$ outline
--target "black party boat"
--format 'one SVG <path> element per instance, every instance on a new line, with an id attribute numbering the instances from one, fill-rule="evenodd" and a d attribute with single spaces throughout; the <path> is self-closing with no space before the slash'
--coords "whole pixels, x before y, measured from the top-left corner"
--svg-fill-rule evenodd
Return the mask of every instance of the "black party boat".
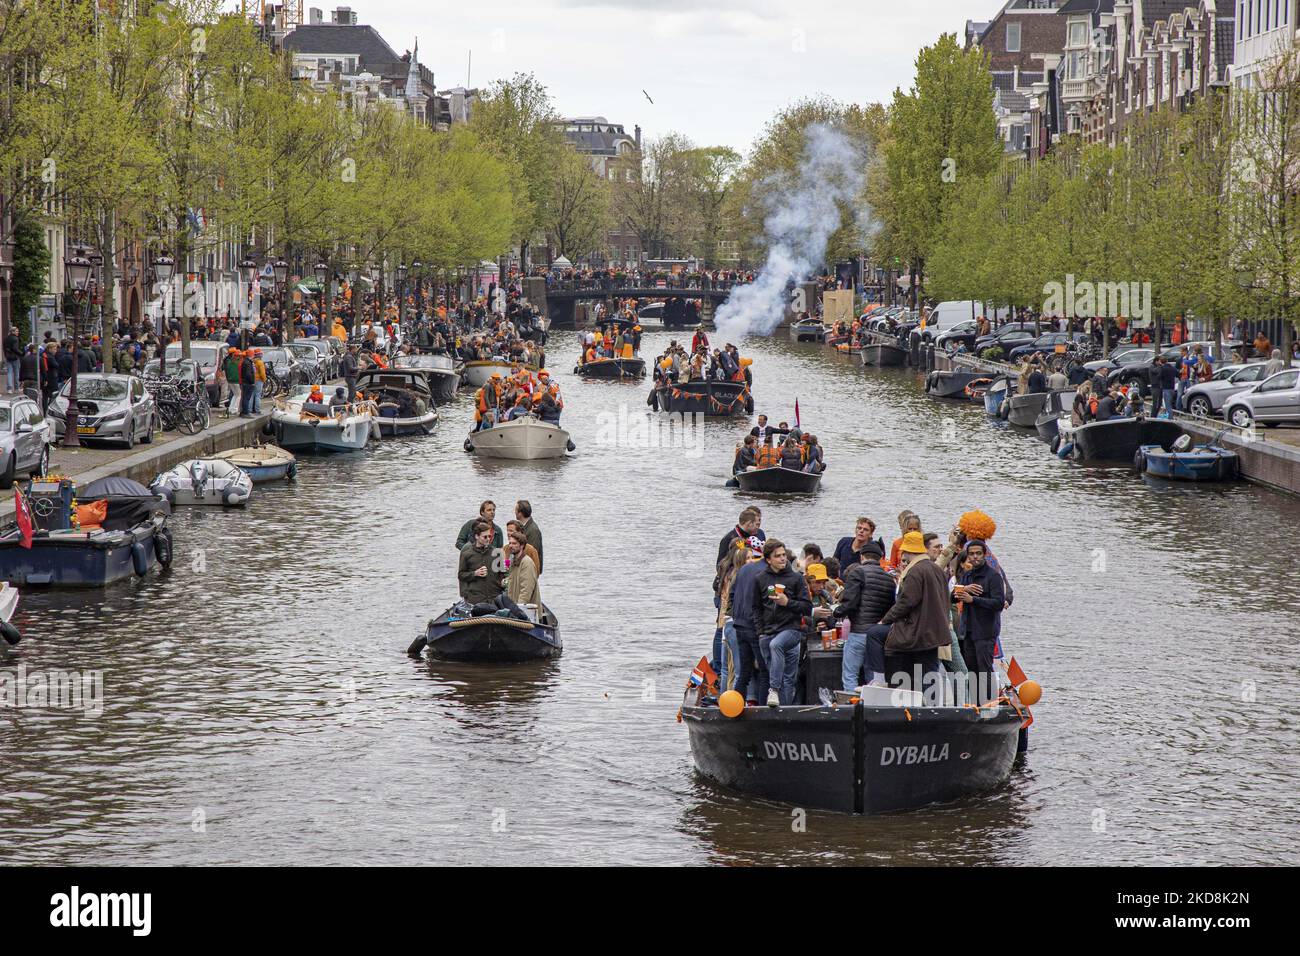
<path id="1" fill-rule="evenodd" d="M 739 382 L 699 380 L 683 384 L 671 383 L 658 385 L 652 389 L 646 403 L 656 410 L 671 413 L 698 414 L 709 416 L 738 416 L 751 414 L 753 410 L 753 400 L 746 383 Z"/>
<path id="2" fill-rule="evenodd" d="M 594 361 L 582 363 L 575 367 L 575 373 L 585 378 L 605 380 L 622 380 L 645 377 L 646 367 L 644 359 L 636 357 L 599 358 Z"/>
<path id="3" fill-rule="evenodd" d="M 457 612 L 465 610 L 462 605 L 453 606 L 428 624 L 425 633 L 416 639 L 408 649 L 408 654 L 418 656 L 425 648 L 433 659 L 459 662 L 511 663 L 558 658 L 561 654 L 563 645 L 560 636 L 558 620 L 550 609 L 542 604 L 536 621 L 494 614 L 467 616 Z"/>
<path id="4" fill-rule="evenodd" d="M 738 473 L 734 476 L 740 490 L 750 493 L 788 494 L 804 494 L 819 491 L 822 475 L 779 466 L 771 466 Z"/>

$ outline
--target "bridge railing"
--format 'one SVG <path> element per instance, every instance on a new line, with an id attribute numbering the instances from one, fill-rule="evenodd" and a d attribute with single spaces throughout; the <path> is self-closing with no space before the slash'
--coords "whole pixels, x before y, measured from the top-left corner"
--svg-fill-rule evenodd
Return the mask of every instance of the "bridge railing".
<path id="1" fill-rule="evenodd" d="M 588 291 L 615 291 L 627 289 L 663 289 L 667 294 L 674 290 L 691 291 L 726 291 L 738 285 L 748 284 L 751 280 L 747 278 L 715 277 L 705 275 L 693 276 L 658 276 L 629 274 L 622 276 L 609 276 L 574 278 L 564 278 L 548 281 L 547 291 L 565 292 Z"/>

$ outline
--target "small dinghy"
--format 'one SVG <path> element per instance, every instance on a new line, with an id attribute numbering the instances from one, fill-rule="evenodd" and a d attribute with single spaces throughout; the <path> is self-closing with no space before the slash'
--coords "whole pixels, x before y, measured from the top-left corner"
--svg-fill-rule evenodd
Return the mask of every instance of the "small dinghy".
<path id="1" fill-rule="evenodd" d="M 606 380 L 622 380 L 645 377 L 646 371 L 645 360 L 637 357 L 618 357 L 616 358 L 603 358 L 580 364 L 574 370 L 576 374 L 586 378 Z"/>
<path id="2" fill-rule="evenodd" d="M 813 493 L 819 490 L 822 475 L 778 466 L 753 469 L 736 474 L 734 478 L 741 490 L 750 493 L 785 494 L 802 494 Z"/>
<path id="3" fill-rule="evenodd" d="M 524 610 L 537 614 L 537 619 L 520 619 L 502 612 L 472 616 L 472 608 L 461 601 L 429 623 L 425 631 L 408 649 L 408 654 L 418 656 L 425 648 L 433 659 L 459 662 L 510 663 L 553 659 L 560 656 L 563 648 L 558 621 L 553 612 L 542 603 L 540 610 L 531 605 Z"/>
<path id="4" fill-rule="evenodd" d="M 157 476 L 150 484 L 150 490 L 164 497 L 173 506 L 186 505 L 234 507 L 246 505 L 253 491 L 253 482 L 250 476 L 227 459 L 207 458 L 183 462 Z"/>
<path id="5" fill-rule="evenodd" d="M 217 453 L 212 457 L 230 462 L 249 476 L 254 484 L 278 480 L 295 478 L 297 473 L 296 459 L 292 454 L 273 444 L 241 447 Z"/>
<path id="6" fill-rule="evenodd" d="M 558 425 L 543 421 L 535 416 L 530 414 L 523 417 L 471 432 L 465 442 L 465 449 L 486 458 L 517 460 L 536 460 L 562 457 L 574 448 L 569 433 Z"/>
<path id="7" fill-rule="evenodd" d="M 1214 444 L 1219 435 L 1209 443 L 1194 446 L 1191 435 L 1183 434 L 1166 447 L 1154 444 L 1141 446 L 1134 455 L 1135 471 L 1166 479 L 1192 481 L 1228 481 L 1239 477 L 1239 461 L 1237 453 Z"/>
<path id="8" fill-rule="evenodd" d="M 960 400 L 968 400 L 966 388 L 973 381 L 984 376 L 977 372 L 963 369 L 955 370 L 935 370 L 928 374 L 925 385 L 926 392 L 933 397 Z"/>
<path id="9" fill-rule="evenodd" d="M 873 342 L 863 345 L 859 350 L 859 356 L 864 366 L 888 367 L 900 367 L 905 364 L 907 356 L 907 350 L 900 345 L 883 342 Z"/>

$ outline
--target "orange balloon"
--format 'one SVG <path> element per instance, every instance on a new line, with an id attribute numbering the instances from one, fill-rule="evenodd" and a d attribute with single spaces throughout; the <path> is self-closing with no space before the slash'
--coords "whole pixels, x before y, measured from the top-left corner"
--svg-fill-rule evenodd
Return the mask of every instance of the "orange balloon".
<path id="1" fill-rule="evenodd" d="M 1016 689 L 1017 694 L 1024 705 L 1031 706 L 1035 704 L 1041 699 L 1042 691 L 1040 684 L 1033 680 L 1026 680 L 1019 685 Z"/>
<path id="2" fill-rule="evenodd" d="M 723 715 L 729 718 L 737 717 L 745 710 L 745 700 L 742 694 L 734 690 L 729 690 L 719 696 L 718 705 Z"/>

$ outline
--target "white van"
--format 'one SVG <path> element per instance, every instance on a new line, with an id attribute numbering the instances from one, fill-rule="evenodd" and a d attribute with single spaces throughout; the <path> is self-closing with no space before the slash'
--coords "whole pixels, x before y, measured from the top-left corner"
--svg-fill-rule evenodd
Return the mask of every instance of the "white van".
<path id="1" fill-rule="evenodd" d="M 981 302 L 969 300 L 940 302 L 926 319 L 926 327 L 921 333 L 922 341 L 928 342 L 941 332 L 948 331 L 961 322 L 984 316 L 995 326 L 1010 315 L 1009 309 L 994 309 Z"/>

